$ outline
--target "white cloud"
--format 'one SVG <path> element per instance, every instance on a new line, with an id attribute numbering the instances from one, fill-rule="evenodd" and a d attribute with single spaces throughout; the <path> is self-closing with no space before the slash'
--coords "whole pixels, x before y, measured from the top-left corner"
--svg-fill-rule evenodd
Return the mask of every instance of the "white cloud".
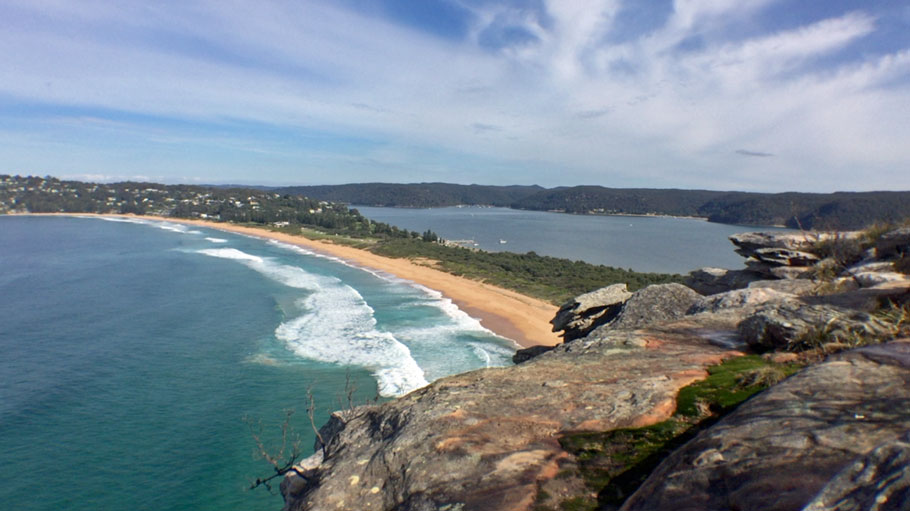
<path id="1" fill-rule="evenodd" d="M 0 34 L 0 94 L 30 102 L 80 106 L 206 123 L 238 120 L 291 130 L 315 130 L 380 141 L 367 155 L 308 149 L 299 154 L 266 144 L 183 134 L 172 135 L 173 143 L 219 145 L 323 169 L 337 165 L 354 175 L 373 164 L 386 171 L 402 166 L 431 173 L 464 169 L 457 157 L 507 172 L 524 167 L 525 173 L 495 177 L 500 182 L 712 187 L 717 180 L 752 189 L 880 188 L 879 182 L 910 188 L 910 178 L 891 173 L 910 162 L 908 114 L 910 55 L 907 51 L 843 61 L 833 57 L 876 30 L 876 19 L 862 11 L 734 41 L 717 29 L 767 8 L 776 0 L 678 0 L 664 26 L 619 44 L 608 44 L 621 0 L 553 1 L 543 3 L 546 13 L 500 6 L 474 8 L 475 24 L 465 42 L 449 41 L 319 2 L 208 2 L 187 4 L 62 2 L 23 3 L 15 9 L 45 15 L 39 26 L 9 24 Z M 134 120 L 103 120 L 95 112 L 73 122 L 105 129 L 142 132 L 157 143 L 168 143 L 169 135 Z M 534 38 L 492 50 L 480 46 L 480 35 L 493 27 L 518 28 Z M 818 181 L 816 170 L 838 173 L 843 182 Z M 702 45 L 682 52 L 676 45 L 697 35 Z M 775 154 L 775 158 L 742 158 L 738 150 Z M 183 176 L 196 163 L 176 164 Z M 768 180 L 768 176 L 792 179 L 785 185 Z M 858 166 L 875 176 L 856 178 Z M 441 156 L 421 164 L 428 151 Z M 386 172 L 374 178 L 397 180 Z"/>

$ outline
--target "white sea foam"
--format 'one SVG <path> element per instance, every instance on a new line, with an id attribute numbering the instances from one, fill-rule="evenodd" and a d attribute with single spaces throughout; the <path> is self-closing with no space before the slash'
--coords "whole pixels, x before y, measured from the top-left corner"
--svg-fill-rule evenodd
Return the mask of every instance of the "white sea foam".
<path id="1" fill-rule="evenodd" d="M 497 335 L 484 327 L 478 319 L 472 317 L 463 311 L 449 299 L 440 292 L 417 283 L 396 276 L 388 273 L 357 265 L 340 258 L 317 253 L 298 246 L 270 239 L 269 243 L 282 248 L 299 254 L 317 257 L 333 261 L 371 274 L 382 280 L 394 284 L 405 285 L 417 290 L 430 299 L 425 304 L 439 309 L 456 323 L 460 329 L 472 331 L 483 332 L 490 335 Z"/>
<path id="2" fill-rule="evenodd" d="M 295 354 L 308 359 L 345 365 L 356 365 L 369 369 L 376 377 L 381 395 L 390 396 L 403 394 L 427 384 L 423 371 L 411 355 L 410 350 L 391 334 L 377 330 L 373 310 L 356 290 L 336 278 L 310 273 L 298 267 L 279 263 L 231 248 L 197 250 L 200 254 L 238 261 L 274 280 L 290 287 L 308 291 L 309 295 L 296 301 L 303 314 L 279 325 L 275 332 L 276 338 L 284 342 Z"/>
<path id="3" fill-rule="evenodd" d="M 217 249 L 202 249 L 197 251 L 198 253 L 214 257 L 242 261 L 249 261 L 257 263 L 262 263 L 264 262 L 263 258 L 249 254 L 233 248 L 219 248 Z"/>
<path id="4" fill-rule="evenodd" d="M 219 244 L 226 243 L 229 241 L 221 238 L 207 237 L 204 239 L 213 243 L 217 243 Z"/>
<path id="5" fill-rule="evenodd" d="M 165 221 L 140 219 L 135 218 L 121 217 L 100 216 L 99 218 L 105 221 L 114 222 L 127 223 L 151 226 L 168 231 L 183 234 L 204 234 L 198 230 L 192 230 L 188 227 L 184 225 Z"/>
<path id="6" fill-rule="evenodd" d="M 102 220 L 111 222 L 128 223 L 146 225 L 148 225 L 150 222 L 144 220 L 131 218 L 102 216 L 98 217 L 91 217 L 85 216 L 84 218 L 98 218 Z"/>

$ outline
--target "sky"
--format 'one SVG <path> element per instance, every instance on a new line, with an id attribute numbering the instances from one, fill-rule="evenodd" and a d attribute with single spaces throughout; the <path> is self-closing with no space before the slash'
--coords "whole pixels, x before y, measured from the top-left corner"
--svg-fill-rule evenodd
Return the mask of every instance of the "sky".
<path id="1" fill-rule="evenodd" d="M 433 182 L 667 188 L 761 191 L 910 190 L 910 2 L 899 0 L 392 0 L 183 1 L 3 0 L 0 4 L 0 173 L 59 177 L 104 182 L 134 179 L 171 183 L 298 185 L 362 182 Z"/>

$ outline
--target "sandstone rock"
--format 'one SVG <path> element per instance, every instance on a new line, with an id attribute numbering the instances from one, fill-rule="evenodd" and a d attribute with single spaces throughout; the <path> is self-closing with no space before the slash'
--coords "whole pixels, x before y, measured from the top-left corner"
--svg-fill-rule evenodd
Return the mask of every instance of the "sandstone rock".
<path id="1" fill-rule="evenodd" d="M 881 236 L 876 243 L 876 253 L 879 258 L 893 258 L 905 254 L 910 254 L 910 227 L 902 227 L 888 232 Z"/>
<path id="2" fill-rule="evenodd" d="M 703 295 L 711 295 L 737 289 L 746 288 L 750 283 L 763 278 L 760 274 L 744 270 L 731 270 L 707 267 L 690 272 L 683 284 Z"/>
<path id="3" fill-rule="evenodd" d="M 731 235 L 729 239 L 736 247 L 735 251 L 745 257 L 751 257 L 758 249 L 773 248 L 781 248 L 791 250 L 804 250 L 813 246 L 818 240 L 814 237 L 806 233 L 766 232 L 748 232 Z"/>
<path id="4" fill-rule="evenodd" d="M 813 281 L 805 279 L 786 279 L 782 280 L 761 280 L 750 283 L 748 287 L 751 289 L 761 288 L 766 289 L 772 289 L 780 292 L 799 296 L 803 296 L 813 294 L 817 291 L 819 284 Z"/>
<path id="5" fill-rule="evenodd" d="M 760 351 L 809 347 L 799 345 L 809 343 L 826 344 L 830 342 L 851 342 L 857 337 L 883 339 L 887 337 L 888 327 L 880 320 L 864 312 L 830 305 L 808 305 L 790 301 L 764 305 L 738 325 L 740 337 L 754 349 Z"/>
<path id="6" fill-rule="evenodd" d="M 513 364 L 519 364 L 525 362 L 542 354 L 553 350 L 554 346 L 547 346 L 539 345 L 517 350 L 515 354 L 512 358 Z"/>
<path id="7" fill-rule="evenodd" d="M 686 313 L 693 314 L 708 312 L 716 313 L 723 310 L 742 309 L 759 306 L 768 302 L 779 302 L 788 299 L 793 299 L 794 295 L 778 291 L 774 289 L 757 287 L 742 289 L 716 294 L 698 299 Z"/>
<path id="8" fill-rule="evenodd" d="M 681 284 L 672 283 L 668 284 L 651 285 L 636 292 L 622 307 L 615 319 L 597 328 L 591 335 L 604 331 L 616 329 L 634 329 L 682 318 L 692 306 L 702 296 L 691 289 Z"/>
<path id="9" fill-rule="evenodd" d="M 807 252 L 783 248 L 762 248 L 754 251 L 753 257 L 763 262 L 778 266 L 804 267 L 809 266 L 821 260 L 817 255 Z"/>
<path id="10" fill-rule="evenodd" d="M 552 321 L 554 332 L 563 331 L 562 337 L 567 342 L 584 336 L 597 327 L 615 318 L 619 311 L 622 304 L 631 297 L 632 293 L 628 291 L 626 284 L 622 283 L 605 287 L 579 296 L 563 304 Z"/>
<path id="11" fill-rule="evenodd" d="M 777 279 L 786 280 L 801 279 L 807 277 L 807 268 L 803 267 L 790 267 L 782 266 L 780 267 L 772 267 L 769 271 L 770 275 Z"/>
<path id="12" fill-rule="evenodd" d="M 825 486 L 818 495 L 802 511 L 905 511 L 910 508 L 910 444 L 905 436 L 903 441 L 889 441 L 851 463 Z"/>
<path id="13" fill-rule="evenodd" d="M 847 268 L 846 273 L 851 274 L 869 272 L 890 272 L 894 271 L 894 266 L 893 262 L 887 261 L 882 261 L 873 260 L 869 261 L 865 261 Z"/>
<path id="14" fill-rule="evenodd" d="M 853 279 L 862 287 L 873 287 L 888 283 L 897 283 L 904 282 L 910 285 L 910 276 L 895 272 L 864 271 L 853 274 Z"/>
<path id="15" fill-rule="evenodd" d="M 705 376 L 704 368 L 736 353 L 713 345 L 696 331 L 706 324 L 713 330 L 734 330 L 735 323 L 705 319 L 706 323 L 679 322 L 649 329 L 612 331 L 598 340 L 587 338 L 558 346 L 553 353 L 513 367 L 486 369 L 444 378 L 401 398 L 380 405 L 359 408 L 326 443 L 324 460 L 319 453 L 306 464 L 305 479 L 292 473 L 283 485 L 287 510 L 365 510 L 388 511 L 438 509 L 523 511 L 534 509 L 536 493 L 542 487 L 552 496 L 560 494 L 552 488 L 573 484 L 582 489 L 585 483 L 573 475 L 556 477 L 574 459 L 560 447 L 557 439 L 563 432 L 642 426 L 663 420 L 673 413 L 678 389 Z"/>
<path id="16" fill-rule="evenodd" d="M 842 353 L 821 364 L 808 368 L 749 401 L 665 459 L 623 506 L 622 511 L 666 510 L 744 510 L 781 511 L 802 509 L 840 473 L 879 445 L 902 438 L 910 427 L 910 343 L 894 342 Z M 888 474 L 899 473 L 884 460 L 884 470 L 858 470 L 875 477 L 874 481 L 859 480 L 870 488 L 891 484 Z M 834 485 L 843 493 L 852 495 L 845 485 Z M 899 492 L 903 483 L 898 481 L 894 489 Z M 871 459 L 882 458 L 881 454 L 870 454 Z M 824 499 L 837 490 L 819 495 Z"/>

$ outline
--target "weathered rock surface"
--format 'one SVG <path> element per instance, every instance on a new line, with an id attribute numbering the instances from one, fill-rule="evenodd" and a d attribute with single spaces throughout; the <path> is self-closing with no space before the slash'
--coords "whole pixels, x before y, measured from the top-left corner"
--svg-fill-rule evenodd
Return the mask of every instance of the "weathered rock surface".
<path id="1" fill-rule="evenodd" d="M 636 292 L 622 307 L 615 319 L 599 329 L 633 329 L 677 319 L 683 317 L 692 306 L 702 296 L 684 285 L 672 283 L 668 284 L 651 285 Z"/>
<path id="2" fill-rule="evenodd" d="M 786 279 L 784 280 L 761 280 L 750 283 L 748 287 L 751 289 L 761 288 L 766 289 L 772 289 L 781 292 L 801 296 L 809 295 L 816 293 L 819 287 L 819 283 L 806 279 Z"/>
<path id="3" fill-rule="evenodd" d="M 674 410 L 677 389 L 705 376 L 705 367 L 735 353 L 711 343 L 703 334 L 706 323 L 680 322 L 649 329 L 611 331 L 595 341 L 589 338 L 564 344 L 519 366 L 478 371 L 445 378 L 399 399 L 377 406 L 359 408 L 333 435 L 325 435 L 325 459 L 319 454 L 302 464 L 305 477 L 291 474 L 282 485 L 287 510 L 422 510 L 426 509 L 497 510 L 531 510 L 539 487 L 547 487 L 552 498 L 560 498 L 548 484 L 565 487 L 572 479 L 553 479 L 563 465 L 573 461 L 557 442 L 560 433 L 583 430 L 597 431 L 650 424 L 667 418 Z M 736 324 L 722 320 L 708 326 L 712 331 L 733 331 Z"/>
<path id="4" fill-rule="evenodd" d="M 817 262 L 821 259 L 817 255 L 807 252 L 783 248 L 762 248 L 754 251 L 754 257 L 758 260 L 778 266 L 806 267 Z"/>
<path id="5" fill-rule="evenodd" d="M 517 350 L 515 354 L 512 358 L 513 363 L 516 364 L 522 363 L 554 349 L 554 347 L 552 346 L 537 345 L 539 346 L 534 346 Z"/>
<path id="6" fill-rule="evenodd" d="M 778 291 L 774 289 L 757 287 L 735 290 L 700 298 L 693 304 L 687 312 L 689 314 L 696 314 L 706 312 L 719 312 L 724 310 L 753 308 L 769 302 L 780 302 L 789 299 L 795 299 L 794 295 Z"/>
<path id="7" fill-rule="evenodd" d="M 836 238 L 845 239 L 853 239 L 862 235 L 859 231 L 836 233 L 827 232 L 815 233 L 760 232 L 751 232 L 736 234 L 728 237 L 736 247 L 735 251 L 745 257 L 755 257 L 760 249 L 783 249 L 793 251 L 810 252 L 819 242 L 832 240 Z"/>
<path id="8" fill-rule="evenodd" d="M 762 279 L 761 275 L 757 273 L 745 270 L 730 270 L 718 268 L 705 267 L 691 272 L 684 281 L 684 284 L 702 295 L 711 295 L 737 289 L 745 288 L 751 283 Z"/>
<path id="9" fill-rule="evenodd" d="M 830 305 L 808 305 L 795 301 L 783 301 L 764 305 L 740 323 L 738 328 L 741 339 L 758 351 L 786 349 L 800 343 L 817 341 L 825 343 L 830 342 L 849 342 L 857 335 L 881 338 L 887 337 L 888 327 L 881 321 L 864 312 Z"/>
<path id="10" fill-rule="evenodd" d="M 567 342 L 584 336 L 597 327 L 614 319 L 618 313 L 623 303 L 631 297 L 632 293 L 628 291 L 625 283 L 611 285 L 579 296 L 563 304 L 552 321 L 554 332 L 563 331 L 563 339 Z"/>
<path id="11" fill-rule="evenodd" d="M 905 443 L 896 454 L 887 447 L 876 453 L 870 451 L 886 443 L 900 440 L 910 428 L 910 343 L 905 341 L 873 346 L 840 354 L 819 365 L 810 367 L 754 398 L 668 457 L 622 507 L 623 511 L 656 510 L 751 510 L 772 511 L 799 510 L 808 505 L 813 509 L 907 509 L 907 465 L 900 466 L 900 456 L 906 456 Z M 870 497 L 877 491 L 890 497 L 883 507 L 867 506 Z M 820 501 L 809 504 L 821 490 Z M 853 508 L 846 504 L 851 502 L 865 503 Z"/>
<path id="12" fill-rule="evenodd" d="M 837 476 L 830 481 L 802 511 L 905 511 L 910 508 L 910 444 L 906 438 L 902 441 L 889 441 L 846 466 Z"/>

